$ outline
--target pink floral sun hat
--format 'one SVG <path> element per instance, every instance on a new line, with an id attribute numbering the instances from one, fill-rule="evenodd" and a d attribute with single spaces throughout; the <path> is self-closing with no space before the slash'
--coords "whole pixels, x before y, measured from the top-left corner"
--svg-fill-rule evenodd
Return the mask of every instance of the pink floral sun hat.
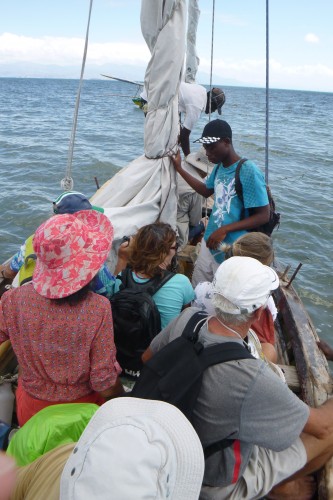
<path id="1" fill-rule="evenodd" d="M 112 246 L 113 234 L 113 227 L 110 221 L 104 214 L 91 210 L 85 210 L 70 214 L 64 214 L 52 216 L 37 229 L 34 236 L 33 245 L 37 258 L 36 265 L 32 280 L 34 288 L 40 295 L 52 299 L 64 298 L 78 291 L 91 281 L 105 261 Z"/>

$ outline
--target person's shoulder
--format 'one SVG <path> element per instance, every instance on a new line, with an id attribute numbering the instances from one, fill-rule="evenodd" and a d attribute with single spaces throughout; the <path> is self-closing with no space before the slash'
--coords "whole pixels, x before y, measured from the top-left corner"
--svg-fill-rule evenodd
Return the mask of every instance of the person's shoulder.
<path id="1" fill-rule="evenodd" d="M 264 175 L 263 171 L 259 168 L 255 162 L 251 160 L 246 160 L 243 166 L 246 168 L 241 168 L 240 173 L 240 179 L 245 182 L 248 180 L 249 181 L 256 181 L 260 182 L 264 181 Z"/>
<path id="2" fill-rule="evenodd" d="M 249 169 L 260 170 L 260 169 L 256 163 L 252 160 L 250 159 L 246 159 L 244 162 L 245 167 Z"/>
<path id="3" fill-rule="evenodd" d="M 92 305 L 94 305 L 107 309 L 111 308 L 110 307 L 110 302 L 108 298 L 93 291 L 89 290 L 87 294 L 86 300 Z"/>
<path id="4" fill-rule="evenodd" d="M 182 326 L 181 331 L 183 331 L 183 329 L 194 314 L 198 312 L 203 312 L 197 307 L 195 307 L 191 306 L 184 309 L 179 316 L 175 319 L 175 323 Z"/>
<path id="5" fill-rule="evenodd" d="M 170 279 L 169 281 L 173 284 L 186 284 L 190 283 L 190 281 L 188 277 L 183 274 L 179 273 L 175 273 Z"/>

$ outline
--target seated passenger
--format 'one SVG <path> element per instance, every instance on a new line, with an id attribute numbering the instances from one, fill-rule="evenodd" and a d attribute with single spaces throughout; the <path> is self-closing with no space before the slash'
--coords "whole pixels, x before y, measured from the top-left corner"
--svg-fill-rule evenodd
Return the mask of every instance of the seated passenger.
<path id="1" fill-rule="evenodd" d="M 20 367 L 16 396 L 18 421 L 21 426 L 33 415 L 43 408 L 53 404 L 83 402 L 102 404 L 106 399 L 122 394 L 122 387 L 118 379 L 121 369 L 116 360 L 116 351 L 113 338 L 112 318 L 109 301 L 105 298 L 89 291 L 89 284 L 103 264 L 112 245 L 113 228 L 106 216 L 93 210 L 86 210 L 73 214 L 55 215 L 41 225 L 34 235 L 33 246 L 37 259 L 32 282 L 4 293 L 0 305 L 0 342 L 10 339 Z"/>
<path id="2" fill-rule="evenodd" d="M 204 477 L 200 500 L 225 499 L 252 499 L 269 498 L 308 499 L 313 498 L 315 487 L 314 479 L 306 477 L 319 469 L 333 456 L 333 398 L 317 408 L 311 408 L 302 401 L 274 374 L 266 363 L 259 359 L 239 359 L 210 366 L 203 374 L 201 389 L 193 410 L 193 424 L 204 448 L 225 439 L 231 439 L 230 445 L 222 449 L 218 447 L 206 457 Z M 204 323 L 199 332 L 199 341 L 204 347 L 227 342 L 235 342 L 242 345 L 254 320 L 260 317 L 270 295 L 279 285 L 279 280 L 274 270 L 249 257 L 230 257 L 219 266 L 214 279 L 214 302 L 215 314 Z M 179 336 L 198 309 L 188 308 L 153 340 L 144 357 L 146 361 Z"/>
<path id="3" fill-rule="evenodd" d="M 202 217 L 204 198 L 199 194 L 177 173 L 178 198 L 177 209 L 177 227 L 179 236 L 178 241 L 181 250 L 189 241 L 203 233 L 205 229 L 205 225 Z M 196 152 L 189 154 L 182 162 L 183 168 L 193 176 L 198 179 L 203 179 L 212 172 L 214 165 L 209 162 L 207 157 L 203 148 Z"/>
<path id="4" fill-rule="evenodd" d="M 204 461 L 202 446 L 191 424 L 177 408 L 165 402 L 131 398 L 118 398 L 108 402 L 98 409 L 88 424 L 77 444 L 73 443 L 60 446 L 47 453 L 27 466 L 19 468 L 12 499 L 83 500 L 102 499 L 127 500 L 131 499 L 182 500 L 198 500 L 203 477 Z"/>
<path id="5" fill-rule="evenodd" d="M 130 247 L 128 257 L 128 264 L 131 269 L 133 279 L 138 283 L 146 283 L 154 277 L 163 275 L 163 271 L 170 269 L 173 260 L 177 253 L 176 234 L 169 224 L 158 222 L 156 223 L 147 225 L 141 228 L 133 238 Z M 153 297 L 161 317 L 161 328 L 165 328 L 172 319 L 179 315 L 183 308 L 189 305 L 194 298 L 194 292 L 191 284 L 188 278 L 181 274 L 176 273 L 171 278 Z M 122 282 L 118 277 L 114 288 L 114 292 L 118 291 Z"/>
<path id="6" fill-rule="evenodd" d="M 237 239 L 233 244 L 225 246 L 225 259 L 234 256 L 242 256 L 251 257 L 256 259 L 263 264 L 268 266 L 271 265 L 274 259 L 274 252 L 271 238 L 263 233 L 257 232 L 250 232 Z M 270 296 L 267 305 L 259 319 L 252 324 L 251 328 L 260 340 L 263 353 L 268 360 L 277 363 L 277 355 L 275 347 L 275 337 L 274 324 L 277 314 L 277 310 L 273 298 Z M 208 282 L 202 282 L 195 287 L 196 298 L 192 305 L 204 310 L 207 310 L 208 314 L 213 314 L 213 307 L 211 303 L 212 295 L 212 284 Z"/>
<path id="7" fill-rule="evenodd" d="M 126 375 L 132 377 L 138 377 L 142 364 L 141 356 L 154 336 L 172 320 L 179 315 L 183 308 L 189 305 L 194 298 L 194 291 L 188 278 L 181 274 L 171 273 L 169 270 L 177 252 L 176 234 L 169 224 L 158 222 L 142 227 L 135 236 L 131 239 L 127 254 L 128 267 L 122 270 L 121 275 L 116 279 L 115 292 L 111 300 L 114 322 L 115 341 L 117 349 L 117 358 Z"/>
<path id="8" fill-rule="evenodd" d="M 12 280 L 16 277 L 13 286 L 17 286 L 22 285 L 31 281 L 36 261 L 36 256 L 33 250 L 33 233 L 21 246 L 17 253 L 13 256 L 11 260 L 8 264 L 0 266 L 0 273 L 3 278 Z M 68 213 L 73 214 L 79 211 L 93 209 L 103 213 L 103 208 L 92 206 L 86 196 L 81 193 L 74 191 L 68 191 L 61 194 L 53 203 L 53 214 L 64 214 Z M 115 278 L 105 264 L 104 264 L 90 284 L 91 290 L 106 297 L 110 297 L 110 289 L 112 288 Z"/>

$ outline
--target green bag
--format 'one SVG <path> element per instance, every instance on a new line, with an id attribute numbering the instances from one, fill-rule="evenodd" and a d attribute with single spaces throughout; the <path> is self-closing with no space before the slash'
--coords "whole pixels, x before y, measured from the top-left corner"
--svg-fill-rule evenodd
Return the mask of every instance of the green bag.
<path id="1" fill-rule="evenodd" d="M 44 454 L 60 445 L 77 442 L 91 418 L 99 407 L 98 405 L 89 403 L 67 403 L 65 404 L 51 405 L 40 411 L 25 423 L 23 427 L 18 430 L 10 441 L 6 453 L 14 458 L 18 466 L 23 466 L 32 462 Z"/>

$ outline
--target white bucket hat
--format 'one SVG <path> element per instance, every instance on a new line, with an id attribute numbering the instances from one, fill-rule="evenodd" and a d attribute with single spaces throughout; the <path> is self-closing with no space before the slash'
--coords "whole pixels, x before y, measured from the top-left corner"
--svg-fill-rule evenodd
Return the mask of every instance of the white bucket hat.
<path id="1" fill-rule="evenodd" d="M 196 299 L 192 302 L 192 306 L 196 307 L 203 311 L 207 312 L 208 315 L 215 315 L 215 309 L 212 303 L 213 290 L 213 286 L 211 282 L 201 282 L 196 286 L 194 291 Z"/>
<path id="2" fill-rule="evenodd" d="M 60 489 L 60 500 L 96 500 L 100 499 L 125 500 L 160 500 L 164 499 L 181 500 L 198 500 L 204 472 L 204 460 L 202 447 L 198 437 L 191 424 L 177 408 L 165 402 L 125 397 L 111 400 L 99 408 L 89 423 L 65 465 L 61 478 Z"/>
<path id="3" fill-rule="evenodd" d="M 189 154 L 186 158 L 186 162 L 203 172 L 209 175 L 212 171 L 215 165 L 208 160 L 206 153 L 203 147 L 202 147 L 197 151 Z"/>
<path id="4" fill-rule="evenodd" d="M 213 281 L 213 293 L 221 295 L 229 301 L 234 307 L 224 311 L 231 314 L 251 313 L 267 303 L 269 297 L 272 291 L 278 288 L 279 284 L 279 279 L 275 271 L 271 268 L 262 264 L 254 258 L 234 256 L 226 260 L 220 265 L 215 274 Z"/>

